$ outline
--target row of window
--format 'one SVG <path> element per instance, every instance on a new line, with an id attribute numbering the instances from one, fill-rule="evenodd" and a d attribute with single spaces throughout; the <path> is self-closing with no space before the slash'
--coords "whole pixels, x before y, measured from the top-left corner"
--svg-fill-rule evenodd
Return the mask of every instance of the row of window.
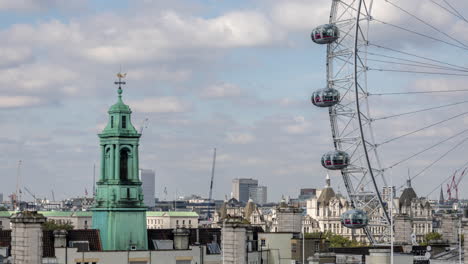
<path id="1" fill-rule="evenodd" d="M 126 127 L 127 121 L 126 116 L 122 116 L 121 122 L 121 126 L 124 130 L 127 127 L 127 125 Z M 114 128 L 114 116 L 111 116 L 111 128 Z"/>

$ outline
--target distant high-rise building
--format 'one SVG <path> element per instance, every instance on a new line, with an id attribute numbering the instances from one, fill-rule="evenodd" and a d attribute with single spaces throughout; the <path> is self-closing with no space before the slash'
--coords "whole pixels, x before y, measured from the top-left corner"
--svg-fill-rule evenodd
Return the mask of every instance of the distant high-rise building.
<path id="1" fill-rule="evenodd" d="M 155 205 L 155 173 L 153 170 L 145 169 L 140 169 L 139 171 L 139 175 L 142 182 L 142 186 L 144 198 L 144 202 L 146 206 L 150 207 L 154 207 Z"/>
<path id="2" fill-rule="evenodd" d="M 314 188 L 303 188 L 301 189 L 300 190 L 300 194 L 298 198 L 301 200 L 306 200 L 311 198 L 315 196 L 316 196 L 316 189 Z"/>
<path id="3" fill-rule="evenodd" d="M 3 193 L 0 193 L 0 203 L 3 203 Z"/>
<path id="4" fill-rule="evenodd" d="M 254 188 L 258 187 L 258 180 L 254 179 L 241 178 L 237 178 L 232 181 L 232 194 L 234 198 L 241 202 L 246 202 L 250 199 L 251 189 Z"/>
<path id="5" fill-rule="evenodd" d="M 262 205 L 267 203 L 267 187 L 265 186 L 258 186 L 254 187 L 251 187 L 250 190 L 250 197 L 253 201 L 254 203 Z"/>

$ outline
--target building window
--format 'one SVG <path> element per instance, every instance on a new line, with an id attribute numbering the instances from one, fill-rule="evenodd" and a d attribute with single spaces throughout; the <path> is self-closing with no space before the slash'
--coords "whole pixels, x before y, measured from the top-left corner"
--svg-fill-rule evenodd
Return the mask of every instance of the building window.
<path id="1" fill-rule="evenodd" d="M 122 116 L 122 128 L 126 128 L 126 116 Z"/>
<path id="2" fill-rule="evenodd" d="M 266 240 L 265 239 L 261 239 L 261 246 L 264 247 L 266 246 Z"/>
<path id="3" fill-rule="evenodd" d="M 185 220 L 182 220 L 182 224 L 185 225 Z"/>
<path id="4" fill-rule="evenodd" d="M 114 116 L 111 116 L 111 122 L 110 120 L 111 124 L 111 128 L 115 127 L 114 126 Z"/>
<path id="5" fill-rule="evenodd" d="M 191 220 L 189 220 L 189 224 L 191 224 Z M 0 224 L 1 226 L 1 221 Z"/>
<path id="6" fill-rule="evenodd" d="M 176 225 L 179 225 L 179 220 L 176 220 Z"/>
<path id="7" fill-rule="evenodd" d="M 127 180 L 128 178 L 128 170 L 129 154 L 129 150 L 125 148 L 121 150 L 120 151 L 120 179 L 123 180 Z"/>

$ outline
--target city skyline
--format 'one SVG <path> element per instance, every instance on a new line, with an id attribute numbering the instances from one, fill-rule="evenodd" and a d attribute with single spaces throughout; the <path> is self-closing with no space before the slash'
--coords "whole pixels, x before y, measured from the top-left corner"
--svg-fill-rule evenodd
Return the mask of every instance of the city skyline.
<path id="1" fill-rule="evenodd" d="M 120 71 L 128 73 L 124 100 L 134 112 L 133 123 L 138 130 L 143 125 L 140 156 L 141 168 L 153 169 L 156 174 L 156 195 L 162 197 L 166 188 L 170 198 L 178 193 L 208 196 L 211 168 L 211 151 L 215 146 L 218 151 L 213 197 L 220 200 L 230 193 L 232 179 L 241 177 L 254 178 L 268 186 L 269 201 L 279 201 L 282 195 L 296 197 L 302 187 L 321 188 L 327 171 L 320 165 L 320 156 L 333 148 L 327 113 L 309 103 L 312 92 L 326 85 L 325 62 L 325 48 L 314 44 L 310 39 L 310 31 L 316 26 L 327 22 L 331 1 L 265 1 L 261 0 L 218 3 L 200 0 L 188 4 L 183 1 L 118 1 L 111 7 L 102 3 L 83 1 L 46 1 L 40 6 L 34 1 L 22 1 L 16 4 L 0 4 L 1 19 L 0 68 L 2 134 L 0 138 L 2 183 L 0 189 L 5 199 L 16 190 L 17 161 L 22 160 L 20 185 L 30 189 L 39 196 L 50 196 L 53 189 L 58 199 L 84 194 L 86 188 L 92 194 L 94 163 L 98 179 L 99 165 L 99 146 L 97 134 L 101 132 L 107 120 L 106 110 L 115 100 L 115 74 Z M 462 148 L 414 181 L 416 192 L 421 195 L 427 194 L 466 162 Z M 409 145 L 404 143 L 384 152 L 383 159 L 390 164 L 414 148 L 420 149 L 454 134 L 468 123 L 468 118 L 461 117 L 458 123 L 445 126 L 442 130 L 429 130 Z M 400 89 L 444 89 L 466 86 L 461 78 L 417 78 L 401 77 L 396 83 Z M 376 134 L 385 136 L 404 133 L 409 126 L 417 127 L 441 118 L 437 115 L 403 122 L 389 122 L 377 128 Z M 432 162 L 442 149 L 404 165 L 404 169 L 391 175 L 394 185 L 404 185 L 408 167 L 414 174 Z M 455 63 L 464 64 L 464 56 L 455 59 L 457 52 L 435 45 L 418 46 L 415 39 L 406 39 L 397 45 L 437 54 L 445 52 Z M 464 28 L 442 15 L 435 23 L 467 40 Z M 453 96 L 444 99 L 434 96 L 415 103 L 409 99 L 403 101 L 418 109 L 430 101 L 444 103 L 461 101 Z M 393 100 L 374 107 L 377 115 L 394 113 L 395 106 L 403 107 L 401 101 Z M 339 172 L 330 172 L 333 185 L 345 192 Z M 377 76 L 383 90 L 393 90 L 386 77 Z M 389 37 L 377 34 L 375 39 L 393 42 Z M 463 1 L 454 1 L 459 8 L 468 8 Z M 399 20 L 389 11 L 384 18 Z M 438 199 L 438 188 L 429 198 Z M 461 182 L 462 189 L 467 186 L 466 181 Z"/>

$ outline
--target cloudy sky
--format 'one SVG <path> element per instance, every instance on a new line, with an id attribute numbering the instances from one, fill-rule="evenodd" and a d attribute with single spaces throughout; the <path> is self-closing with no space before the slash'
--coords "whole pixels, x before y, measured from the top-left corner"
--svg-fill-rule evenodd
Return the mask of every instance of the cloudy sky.
<path id="1" fill-rule="evenodd" d="M 268 187 L 270 201 L 278 201 L 282 195 L 296 197 L 300 188 L 323 187 L 325 171 L 320 164 L 320 155 L 333 148 L 327 110 L 313 107 L 310 102 L 311 92 L 326 85 L 326 47 L 313 44 L 310 39 L 311 28 L 328 21 L 331 0 L 172 0 L 96 1 L 76 0 L 0 0 L 0 150 L 0 191 L 7 195 L 15 191 L 18 160 L 22 160 L 21 184 L 40 196 L 50 197 L 52 189 L 58 198 L 84 195 L 85 189 L 91 192 L 93 177 L 93 164 L 99 167 L 98 135 L 107 121 L 107 110 L 116 100 L 115 74 L 121 69 L 128 74 L 123 100 L 133 109 L 133 125 L 139 129 L 145 118 L 149 120 L 141 138 L 140 167 L 156 170 L 156 196 L 164 198 L 163 190 L 167 187 L 168 199 L 176 195 L 208 194 L 213 147 L 218 149 L 214 196 L 220 200 L 231 193 L 231 179 L 238 177 L 252 177 Z M 375 24 L 370 40 L 401 50 L 463 66 L 467 64 L 468 23 L 446 6 L 424 0 L 411 2 L 405 8 L 443 31 L 438 32 L 380 0 L 374 3 L 375 18 L 453 43 L 449 45 L 381 24 Z M 384 163 L 388 165 L 447 138 L 445 143 L 404 164 L 391 174 L 395 185 L 404 184 L 407 168 L 417 173 L 454 145 L 461 145 L 413 180 L 417 192 L 422 195 L 432 191 L 446 177 L 468 161 L 464 134 L 448 139 L 461 131 L 468 123 L 466 114 L 381 150 Z M 464 112 L 468 93 L 378 97 L 370 104 L 372 113 L 379 117 L 459 102 L 455 107 L 447 107 L 408 118 L 381 120 L 375 127 L 376 141 L 395 137 Z M 369 71 L 369 90 L 384 92 L 466 89 L 467 76 L 459 76 L 386 73 Z M 468 5 L 462 0 L 450 0 L 454 8 L 468 17 Z M 339 174 L 334 171 L 331 175 L 334 186 L 345 192 Z M 468 181 L 462 181 L 462 190 Z M 454 36 L 457 42 L 446 35 Z"/>

